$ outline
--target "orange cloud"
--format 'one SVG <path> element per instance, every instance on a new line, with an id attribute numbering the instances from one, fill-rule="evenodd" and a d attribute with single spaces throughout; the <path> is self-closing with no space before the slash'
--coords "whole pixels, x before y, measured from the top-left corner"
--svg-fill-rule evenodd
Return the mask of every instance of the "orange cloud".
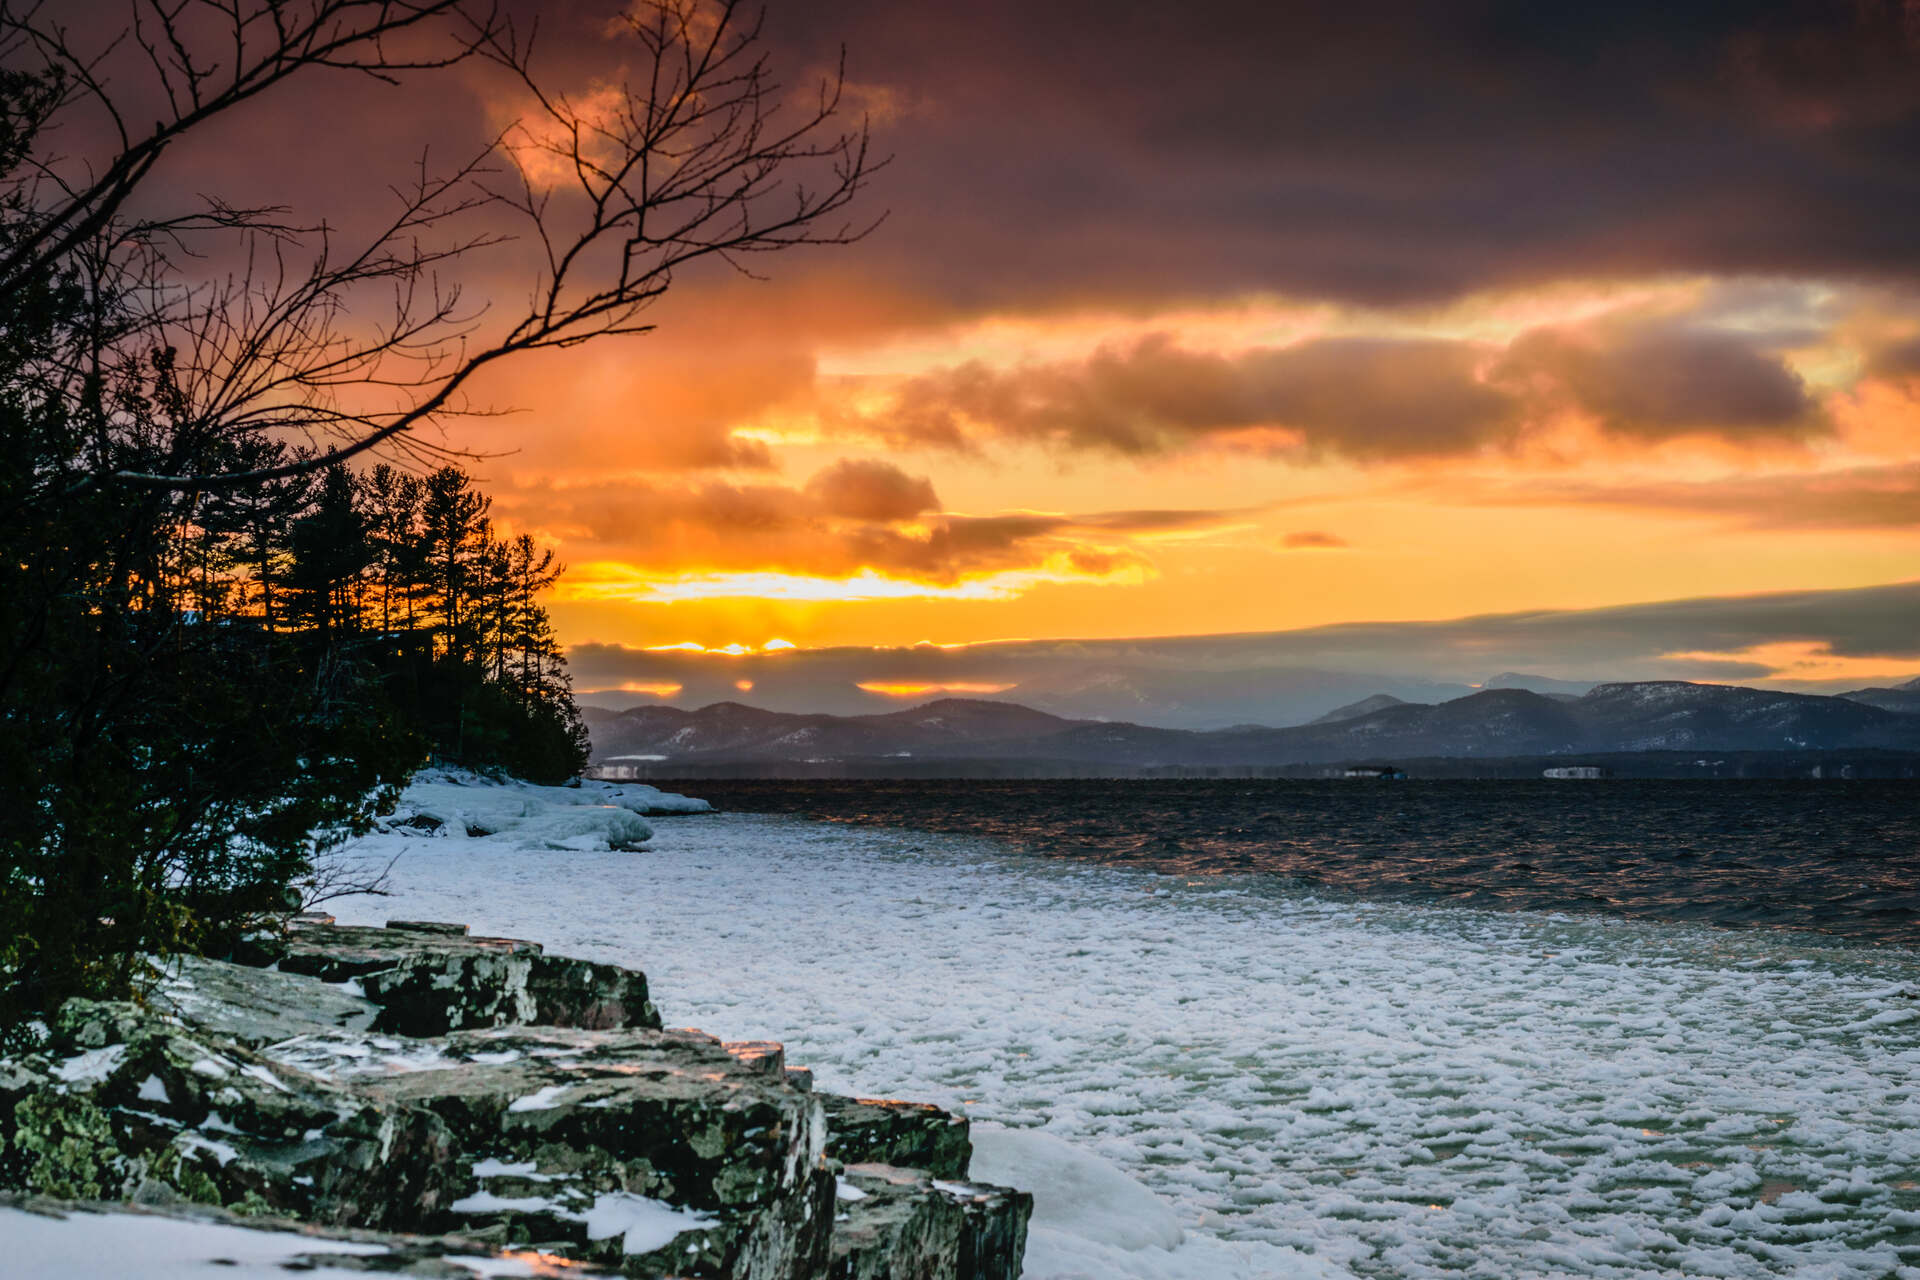
<path id="1" fill-rule="evenodd" d="M 858 682 L 857 687 L 865 691 L 898 698 L 916 698 L 934 694 L 991 695 L 1005 692 L 1017 686 L 1009 683 L 967 682 L 921 683 L 876 682 Z"/>
<path id="2" fill-rule="evenodd" d="M 1784 640 L 1755 644 L 1727 651 L 1701 650 L 1677 651 L 1658 655 L 1662 661 L 1723 666 L 1744 672 L 1748 680 L 1801 682 L 1842 681 L 1865 685 L 1874 683 L 1893 684 L 1920 674 L 1920 663 L 1899 661 L 1877 656 L 1852 656 L 1835 653 L 1830 642 L 1795 640 Z"/>

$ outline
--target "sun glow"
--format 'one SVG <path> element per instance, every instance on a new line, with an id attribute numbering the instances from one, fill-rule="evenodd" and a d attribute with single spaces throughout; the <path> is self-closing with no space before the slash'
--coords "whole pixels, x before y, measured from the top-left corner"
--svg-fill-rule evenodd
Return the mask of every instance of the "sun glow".
<path id="1" fill-rule="evenodd" d="M 732 656 L 744 656 L 758 652 L 767 653 L 796 649 L 798 645 L 783 639 L 775 638 L 767 641 L 756 650 L 754 646 L 738 642 L 717 646 L 709 646 L 693 641 L 688 641 L 648 646 L 643 651 L 656 653 L 683 652 L 697 654 Z"/>
<path id="2" fill-rule="evenodd" d="M 682 684 L 670 682 L 640 682 L 630 681 L 619 684 L 616 689 L 623 692 L 639 693 L 663 699 L 673 697 L 679 694 L 683 688 Z"/>
<path id="3" fill-rule="evenodd" d="M 1843 680 L 1848 682 L 1894 684 L 1920 675 L 1920 663 L 1880 657 L 1859 657 L 1833 653 L 1829 645 L 1823 642 L 1783 641 L 1750 646 L 1739 650 L 1670 652 L 1660 655 L 1664 660 L 1678 662 L 1712 662 L 1747 663 L 1769 668 L 1769 673 L 1756 679 L 1806 681 Z"/>
<path id="4" fill-rule="evenodd" d="M 934 693 L 988 695 L 998 694 L 1014 688 L 1014 684 L 961 682 L 920 683 L 862 682 L 857 686 L 864 691 L 890 697 L 912 698 Z"/>
<path id="5" fill-rule="evenodd" d="M 671 575 L 653 574 L 631 565 L 598 561 L 569 576 L 554 593 L 562 601 L 623 601 L 651 603 L 721 600 L 752 600 L 824 603 L 927 599 L 967 601 L 997 601 L 1014 599 L 1044 584 L 1138 584 L 1149 574 L 1145 565 L 1127 563 L 1091 572 L 1075 567 L 1067 556 L 1051 558 L 1045 567 L 999 571 L 946 583 L 892 577 L 868 568 L 846 577 L 834 578 L 777 571 L 712 572 Z M 705 652 L 747 653 L 750 647 L 736 644 Z M 702 647 L 685 642 L 658 648 L 694 650 Z"/>

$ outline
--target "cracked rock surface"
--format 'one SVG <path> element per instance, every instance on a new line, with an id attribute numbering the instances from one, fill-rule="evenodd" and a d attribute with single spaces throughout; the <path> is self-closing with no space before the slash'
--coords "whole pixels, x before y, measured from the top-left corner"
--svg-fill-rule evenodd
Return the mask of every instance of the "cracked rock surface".
<path id="1" fill-rule="evenodd" d="M 241 963 L 189 958 L 172 965 L 147 1005 L 69 1001 L 34 1051 L 0 1059 L 0 1189 L 73 1202 L 129 1201 L 165 1212 L 211 1212 L 389 1233 L 472 1248 L 536 1252 L 640 1278 L 1015 1280 L 1019 1272 L 1031 1197 L 964 1181 L 971 1152 L 965 1120 L 920 1104 L 820 1095 L 772 1042 L 725 1043 L 696 1031 L 662 1029 L 642 973 L 545 954 L 536 943 L 468 936 L 463 926 L 400 921 L 385 929 L 345 928 L 317 918 L 251 942 Z"/>

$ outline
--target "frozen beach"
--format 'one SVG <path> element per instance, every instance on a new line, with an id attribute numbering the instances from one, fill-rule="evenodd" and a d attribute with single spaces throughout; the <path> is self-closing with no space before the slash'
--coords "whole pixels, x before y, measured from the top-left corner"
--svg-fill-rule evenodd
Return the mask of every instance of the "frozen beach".
<path id="1" fill-rule="evenodd" d="M 1035 1191 L 1030 1277 L 1481 1276 L 1920 1276 L 1920 954 L 1823 944 L 1803 936 L 1317 897 L 1248 878 L 1185 879 L 1015 854 L 986 841 L 742 815 L 657 816 L 644 849 L 615 849 L 638 835 L 613 788 L 558 816 L 543 796 L 471 795 L 485 822 L 460 819 L 458 788 L 441 789 L 442 827 L 368 836 L 351 856 L 392 866 L 392 896 L 332 903 L 343 923 L 431 917 L 545 942 L 551 950 L 645 969 L 665 1019 L 731 1038 L 777 1039 L 830 1090 L 925 1100 L 965 1110 L 977 1124 L 976 1176 Z"/>

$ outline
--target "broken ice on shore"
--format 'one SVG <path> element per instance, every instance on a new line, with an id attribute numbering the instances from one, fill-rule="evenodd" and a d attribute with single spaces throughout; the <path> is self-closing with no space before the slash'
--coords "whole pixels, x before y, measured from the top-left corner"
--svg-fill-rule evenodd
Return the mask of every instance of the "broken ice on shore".
<path id="1" fill-rule="evenodd" d="M 498 841 L 518 847 L 586 852 L 635 849 L 654 835 L 646 815 L 710 813 L 708 802 L 641 784 L 582 780 L 571 786 L 544 786 L 509 778 L 497 779 L 458 769 L 434 769 L 420 772 L 403 792 L 395 812 L 381 820 L 381 832 Z"/>
<path id="2" fill-rule="evenodd" d="M 743 815 L 662 824 L 646 855 L 554 848 L 536 834 L 458 841 L 369 836 L 369 853 L 401 852 L 391 898 L 340 902 L 341 919 L 445 918 L 647 971 L 666 1020 L 738 1039 L 777 1039 L 830 1090 L 923 1099 L 968 1111 L 978 1123 L 974 1175 L 1035 1191 L 1028 1276 L 1232 1280 L 1274 1276 L 1826 1277 L 1920 1279 L 1920 954 L 1776 932 L 1731 932 L 1615 919 L 1352 901 L 1249 878 L 1189 880 L 1022 855 L 983 841 Z"/>

